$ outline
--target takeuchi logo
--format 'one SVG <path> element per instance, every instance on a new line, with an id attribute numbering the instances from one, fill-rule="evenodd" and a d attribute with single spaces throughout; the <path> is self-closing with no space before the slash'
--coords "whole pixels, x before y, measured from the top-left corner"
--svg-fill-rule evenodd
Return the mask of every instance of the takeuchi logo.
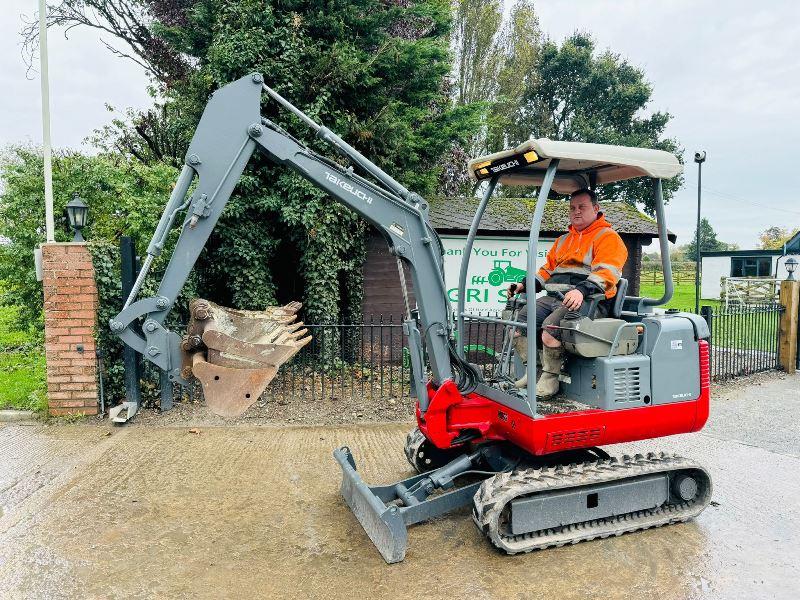
<path id="1" fill-rule="evenodd" d="M 491 166 L 490 168 L 493 173 L 495 173 L 515 167 L 520 165 L 519 160 L 515 159 L 508 162 L 500 164 L 495 166 Z"/>
<path id="2" fill-rule="evenodd" d="M 340 178 L 334 174 L 329 172 L 325 172 L 325 175 L 328 180 L 353 195 L 369 204 L 373 203 L 373 198 L 362 191 L 356 188 L 349 182 Z"/>

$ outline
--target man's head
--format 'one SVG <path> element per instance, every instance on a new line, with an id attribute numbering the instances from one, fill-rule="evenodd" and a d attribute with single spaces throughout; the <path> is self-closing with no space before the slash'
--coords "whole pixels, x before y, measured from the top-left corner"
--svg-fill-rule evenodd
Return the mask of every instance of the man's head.
<path id="1" fill-rule="evenodd" d="M 589 226 L 597 219 L 600 209 L 595 192 L 587 188 L 583 188 L 575 192 L 571 195 L 569 203 L 570 209 L 569 208 L 570 223 L 577 231 L 581 231 Z"/>

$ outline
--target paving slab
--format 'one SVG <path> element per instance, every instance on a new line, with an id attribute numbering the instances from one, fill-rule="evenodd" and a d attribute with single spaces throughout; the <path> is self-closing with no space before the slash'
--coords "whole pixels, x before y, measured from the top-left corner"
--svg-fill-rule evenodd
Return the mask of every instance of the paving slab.
<path id="1" fill-rule="evenodd" d="M 32 411 L 9 409 L 2 409 L 0 412 L 0 423 L 5 422 L 31 422 L 35 421 L 36 415 Z"/>
<path id="2" fill-rule="evenodd" d="M 340 472 L 330 453 L 339 445 L 350 445 L 365 480 L 378 484 L 409 475 L 401 445 L 409 424 L 313 426 L 167 427 L 29 426 L 0 424 L 0 598 L 379 598 L 643 598 L 796 599 L 800 593 L 800 476 L 800 436 L 794 428 L 800 414 L 795 394 L 800 378 L 784 377 L 715 399 L 710 426 L 704 432 L 608 448 L 615 453 L 663 450 L 679 452 L 708 466 L 714 482 L 714 505 L 688 523 L 513 557 L 498 553 L 481 537 L 466 509 L 411 529 L 406 561 L 386 566 L 338 495 Z M 765 393 L 784 425 L 779 436 L 761 429 L 775 428 L 769 407 L 745 402 L 754 387 Z"/>

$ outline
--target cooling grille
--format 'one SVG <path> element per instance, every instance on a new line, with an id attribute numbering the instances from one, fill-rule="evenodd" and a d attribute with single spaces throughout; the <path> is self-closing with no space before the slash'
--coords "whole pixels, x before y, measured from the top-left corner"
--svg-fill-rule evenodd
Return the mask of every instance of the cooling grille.
<path id="1" fill-rule="evenodd" d="M 640 402 L 641 398 L 641 379 L 639 367 L 626 367 L 624 368 L 615 368 L 613 376 L 613 394 L 615 402 Z"/>

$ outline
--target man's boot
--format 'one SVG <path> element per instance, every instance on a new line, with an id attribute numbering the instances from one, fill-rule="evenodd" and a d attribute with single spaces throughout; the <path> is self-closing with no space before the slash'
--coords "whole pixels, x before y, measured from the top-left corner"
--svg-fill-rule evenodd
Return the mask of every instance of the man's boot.
<path id="1" fill-rule="evenodd" d="M 536 390 L 536 396 L 540 398 L 546 398 L 556 395 L 559 391 L 559 376 L 564 357 L 563 345 L 556 348 L 544 346 L 542 350 L 542 373 L 537 383 Z"/>
<path id="2" fill-rule="evenodd" d="M 523 366 L 527 367 L 528 354 L 527 337 L 521 335 L 515 337 L 513 343 L 515 352 L 522 362 Z M 515 382 L 515 387 L 519 389 L 527 387 L 527 371 L 520 380 Z"/>

